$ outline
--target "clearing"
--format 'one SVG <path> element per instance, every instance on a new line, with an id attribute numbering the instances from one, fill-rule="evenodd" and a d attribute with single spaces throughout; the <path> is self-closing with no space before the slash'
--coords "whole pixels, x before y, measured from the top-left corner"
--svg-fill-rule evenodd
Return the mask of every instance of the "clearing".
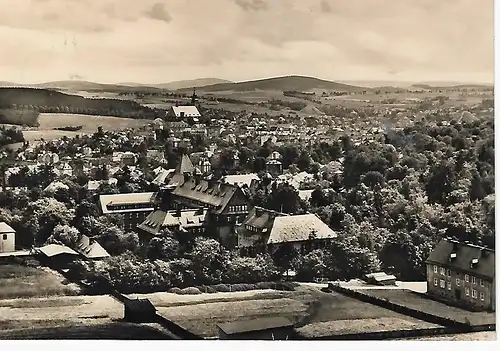
<path id="1" fill-rule="evenodd" d="M 117 131 L 129 128 L 136 128 L 144 126 L 152 122 L 151 120 L 125 118 L 106 116 L 99 116 L 76 114 L 52 113 L 42 113 L 39 117 L 39 122 L 40 126 L 37 128 L 31 128 L 22 132 L 27 141 L 34 141 L 42 139 L 49 140 L 60 138 L 64 136 L 71 137 L 78 135 L 87 134 L 96 132 L 98 126 L 102 126 L 104 131 Z M 68 126 L 82 126 L 82 129 L 78 131 L 66 131 L 54 130 L 54 128 L 66 127 Z"/>
<path id="2" fill-rule="evenodd" d="M 80 290 L 77 285 L 66 283 L 66 279 L 56 272 L 46 268 L 40 268 L 28 267 L 17 265 L 0 265 L 0 299 L 34 297 L 38 297 L 64 295 L 77 295 Z"/>

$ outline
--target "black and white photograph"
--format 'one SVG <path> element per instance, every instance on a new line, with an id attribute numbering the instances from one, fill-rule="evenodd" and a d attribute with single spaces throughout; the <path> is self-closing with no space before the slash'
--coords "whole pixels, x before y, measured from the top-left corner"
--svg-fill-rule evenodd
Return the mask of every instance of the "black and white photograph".
<path id="1" fill-rule="evenodd" d="M 494 0 L 0 0 L 0 341 L 15 340 L 315 341 L 483 341 L 485 345 L 496 340 L 494 85 Z"/>

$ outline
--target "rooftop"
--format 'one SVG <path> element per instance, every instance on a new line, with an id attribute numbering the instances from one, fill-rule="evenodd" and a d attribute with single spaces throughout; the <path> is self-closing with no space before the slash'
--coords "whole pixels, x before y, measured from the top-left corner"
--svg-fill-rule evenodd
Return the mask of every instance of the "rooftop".
<path id="1" fill-rule="evenodd" d="M 269 317 L 265 318 L 261 318 L 250 320 L 246 320 L 220 324 L 218 326 L 225 334 L 229 335 L 236 334 L 245 333 L 264 330 L 288 327 L 292 328 L 293 324 L 290 320 L 284 317 Z"/>

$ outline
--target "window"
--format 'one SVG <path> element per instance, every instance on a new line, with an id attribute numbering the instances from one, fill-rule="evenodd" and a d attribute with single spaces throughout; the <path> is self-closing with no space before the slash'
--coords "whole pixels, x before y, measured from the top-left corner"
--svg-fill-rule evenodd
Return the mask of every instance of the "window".
<path id="1" fill-rule="evenodd" d="M 465 282 L 469 282 L 469 275 L 467 274 L 465 274 L 464 277 Z"/>
<path id="2" fill-rule="evenodd" d="M 456 284 L 458 288 L 460 285 L 460 279 L 458 278 L 456 278 Z"/>
<path id="3" fill-rule="evenodd" d="M 476 277 L 474 276 L 472 276 L 472 284 L 475 285 L 476 285 Z"/>
<path id="4" fill-rule="evenodd" d="M 445 268 L 443 267 L 441 267 L 440 271 L 441 275 L 445 275 Z"/>
<path id="5" fill-rule="evenodd" d="M 448 269 L 446 271 L 448 277 L 451 277 L 451 271 L 452 270 Z"/>
<path id="6" fill-rule="evenodd" d="M 482 279 L 480 279 L 480 286 L 484 287 L 484 280 Z"/>
<path id="7" fill-rule="evenodd" d="M 434 265 L 434 273 L 438 273 L 438 266 L 436 265 Z"/>
<path id="8" fill-rule="evenodd" d="M 436 278 L 434 278 L 434 286 L 438 286 L 438 279 Z"/>
<path id="9" fill-rule="evenodd" d="M 484 292 L 480 292 L 480 300 L 483 301 L 484 301 Z"/>
<path id="10" fill-rule="evenodd" d="M 7 240 L 7 234 L 3 234 L 3 240 Z"/>
<path id="11" fill-rule="evenodd" d="M 469 296 L 470 292 L 468 287 L 465 287 L 465 295 L 468 296 Z"/>
<path id="12" fill-rule="evenodd" d="M 452 286 L 451 288 L 451 282 L 447 282 L 447 289 L 450 290 L 451 290 Z"/>
<path id="13" fill-rule="evenodd" d="M 440 287 L 444 289 L 446 286 L 446 285 L 445 281 L 441 279 L 440 282 Z"/>
<path id="14" fill-rule="evenodd" d="M 477 290 L 473 289 L 472 290 L 472 297 L 475 299 L 477 299 Z"/>

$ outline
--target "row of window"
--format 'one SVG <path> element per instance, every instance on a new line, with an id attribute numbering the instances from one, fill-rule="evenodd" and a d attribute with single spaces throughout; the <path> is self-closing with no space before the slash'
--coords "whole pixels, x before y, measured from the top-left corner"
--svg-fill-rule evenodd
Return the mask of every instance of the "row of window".
<path id="1" fill-rule="evenodd" d="M 449 290 L 451 291 L 452 289 L 451 282 L 440 279 L 439 284 L 440 288 Z M 472 288 L 472 298 L 477 299 L 478 297 L 477 290 Z M 470 296 L 470 291 L 471 289 L 469 287 L 465 287 L 464 292 L 465 290 L 465 296 Z M 484 292 L 480 292 L 479 295 L 481 301 L 484 301 Z M 434 286 L 438 286 L 438 279 L 434 277 Z M 457 286 L 459 286 L 458 283 Z"/>
<path id="2" fill-rule="evenodd" d="M 451 271 L 450 269 L 446 269 L 443 267 L 439 267 L 436 265 L 434 265 L 434 273 L 438 273 L 438 269 L 440 273 L 440 274 L 444 276 L 451 277 Z M 469 274 L 464 274 L 464 281 L 468 283 L 471 279 L 473 285 L 477 285 L 477 278 L 474 276 L 469 276 Z M 458 272 L 456 280 L 457 286 L 460 286 L 460 276 Z M 479 279 L 479 285 L 483 287 L 484 287 L 484 283 L 483 279 Z"/>
<path id="3" fill-rule="evenodd" d="M 244 212 L 248 211 L 248 206 L 246 205 L 238 205 L 236 206 L 229 206 L 229 212 Z"/>
<path id="4" fill-rule="evenodd" d="M 118 205 L 110 204 L 107 205 L 108 210 L 121 210 L 136 209 L 149 208 L 153 206 L 151 203 L 138 203 L 136 204 L 122 204 Z"/>

